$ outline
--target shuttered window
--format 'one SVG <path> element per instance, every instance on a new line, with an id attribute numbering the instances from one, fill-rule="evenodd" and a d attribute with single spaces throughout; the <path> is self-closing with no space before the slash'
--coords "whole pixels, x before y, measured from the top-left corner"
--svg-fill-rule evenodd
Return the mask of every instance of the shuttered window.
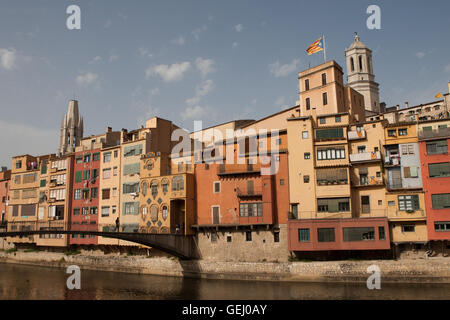
<path id="1" fill-rule="evenodd" d="M 450 193 L 448 194 L 433 194 L 432 197 L 432 208 L 435 209 L 446 209 L 450 208 Z"/>
<path id="2" fill-rule="evenodd" d="M 123 214 L 128 215 L 138 215 L 139 213 L 139 202 L 125 202 L 123 205 Z"/>
<path id="3" fill-rule="evenodd" d="M 127 194 L 132 193 L 139 192 L 139 183 L 126 183 L 124 184 L 123 185 L 123 194 Z"/>
<path id="4" fill-rule="evenodd" d="M 110 199 L 110 189 L 103 189 L 102 192 L 102 199 L 106 200 L 109 199 Z"/>
<path id="5" fill-rule="evenodd" d="M 450 163 L 448 162 L 444 162 L 446 163 L 440 163 L 430 164 L 428 165 L 429 171 L 429 176 L 432 177 L 446 177 L 450 176 Z"/>
<path id="6" fill-rule="evenodd" d="M 23 177 L 23 183 L 31 183 L 35 182 L 37 178 L 37 174 L 33 173 L 34 174 L 24 174 Z"/>
<path id="7" fill-rule="evenodd" d="M 134 146 L 129 146 L 124 148 L 124 157 L 134 156 L 139 155 L 142 153 L 143 146 L 141 145 L 136 145 Z"/>
<path id="8" fill-rule="evenodd" d="M 21 210 L 21 215 L 22 217 L 29 216 L 35 216 L 36 212 L 36 204 L 29 204 L 27 205 L 22 205 Z"/>
<path id="9" fill-rule="evenodd" d="M 123 169 L 123 173 L 124 175 L 137 174 L 140 172 L 140 164 L 139 162 L 137 163 L 128 164 L 124 165 Z"/>
<path id="10" fill-rule="evenodd" d="M 345 212 L 350 211 L 350 207 L 349 198 L 326 198 L 324 199 L 317 199 L 317 204 L 319 213 L 320 212 Z"/>
<path id="11" fill-rule="evenodd" d="M 82 171 L 77 171 L 75 174 L 75 182 L 77 182 L 77 183 L 82 181 Z"/>
<path id="12" fill-rule="evenodd" d="M 332 128 L 328 129 L 322 129 L 316 130 L 316 139 L 320 140 L 331 139 L 335 139 L 344 138 L 344 132 L 343 128 Z"/>
<path id="13" fill-rule="evenodd" d="M 446 154 L 448 151 L 447 140 L 436 140 L 438 141 L 427 142 L 426 144 L 427 154 Z"/>

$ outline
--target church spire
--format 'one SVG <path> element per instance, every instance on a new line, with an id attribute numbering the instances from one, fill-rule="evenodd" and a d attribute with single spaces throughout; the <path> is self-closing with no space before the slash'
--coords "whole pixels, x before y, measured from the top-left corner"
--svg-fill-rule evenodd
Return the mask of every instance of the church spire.
<path id="1" fill-rule="evenodd" d="M 59 155 L 63 155 L 67 153 L 74 152 L 76 147 L 80 145 L 80 142 L 83 136 L 83 122 L 82 118 L 79 114 L 78 105 L 78 100 L 70 100 L 67 112 L 63 117 L 61 125 Z"/>

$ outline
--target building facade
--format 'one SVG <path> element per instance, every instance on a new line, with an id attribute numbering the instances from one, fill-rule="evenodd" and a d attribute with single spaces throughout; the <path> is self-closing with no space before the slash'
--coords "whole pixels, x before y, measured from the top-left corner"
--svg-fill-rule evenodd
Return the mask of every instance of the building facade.
<path id="1" fill-rule="evenodd" d="M 5 226 L 7 221 L 8 216 L 7 215 L 8 211 L 9 195 L 9 189 L 11 177 L 11 170 L 7 170 L 7 168 L 2 166 L 2 170 L 0 172 L 0 226 Z"/>

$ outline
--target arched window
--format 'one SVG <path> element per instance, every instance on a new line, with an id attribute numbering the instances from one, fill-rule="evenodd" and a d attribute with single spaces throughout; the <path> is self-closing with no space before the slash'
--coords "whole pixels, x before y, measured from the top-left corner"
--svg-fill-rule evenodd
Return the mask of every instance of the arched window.
<path id="1" fill-rule="evenodd" d="M 165 221 L 167 219 L 168 215 L 168 209 L 167 205 L 162 205 L 161 209 L 162 211 L 162 217 Z"/>
<path id="2" fill-rule="evenodd" d="M 158 193 L 158 182 L 157 180 L 153 180 L 151 183 L 151 193 L 154 198 Z"/>
<path id="3" fill-rule="evenodd" d="M 147 213 L 147 205 L 146 207 L 145 205 L 141 207 L 141 209 L 142 219 L 145 220 Z"/>
<path id="4" fill-rule="evenodd" d="M 354 62 L 353 58 L 350 58 L 351 70 L 352 71 L 356 70 L 355 69 L 354 66 Z"/>
<path id="5" fill-rule="evenodd" d="M 149 217 L 151 217 L 151 221 L 154 222 L 158 221 L 158 206 L 156 205 L 152 205 L 150 211 L 151 216 Z"/>
<path id="6" fill-rule="evenodd" d="M 359 68 L 361 72 L 363 69 L 362 56 L 359 56 Z"/>
<path id="7" fill-rule="evenodd" d="M 148 183 L 144 182 L 142 184 L 142 195 L 145 196 L 146 196 L 147 192 L 147 184 Z"/>

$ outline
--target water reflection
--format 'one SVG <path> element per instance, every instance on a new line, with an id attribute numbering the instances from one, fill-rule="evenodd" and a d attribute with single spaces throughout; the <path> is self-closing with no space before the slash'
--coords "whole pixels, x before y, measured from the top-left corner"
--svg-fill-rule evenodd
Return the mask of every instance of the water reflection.
<path id="1" fill-rule="evenodd" d="M 80 300 L 111 299 L 221 299 L 229 300 L 264 299 L 272 300 L 285 299 L 289 300 L 316 299 L 450 299 L 450 284 L 382 284 L 381 290 L 368 290 L 365 284 L 336 283 L 284 282 L 259 282 L 195 279 L 185 279 L 168 277 L 82 270 L 81 277 L 81 290 L 69 290 L 66 286 L 67 275 L 64 268 L 53 268 L 7 264 L 0 263 L 0 298 L 5 300 L 18 299 Z"/>

